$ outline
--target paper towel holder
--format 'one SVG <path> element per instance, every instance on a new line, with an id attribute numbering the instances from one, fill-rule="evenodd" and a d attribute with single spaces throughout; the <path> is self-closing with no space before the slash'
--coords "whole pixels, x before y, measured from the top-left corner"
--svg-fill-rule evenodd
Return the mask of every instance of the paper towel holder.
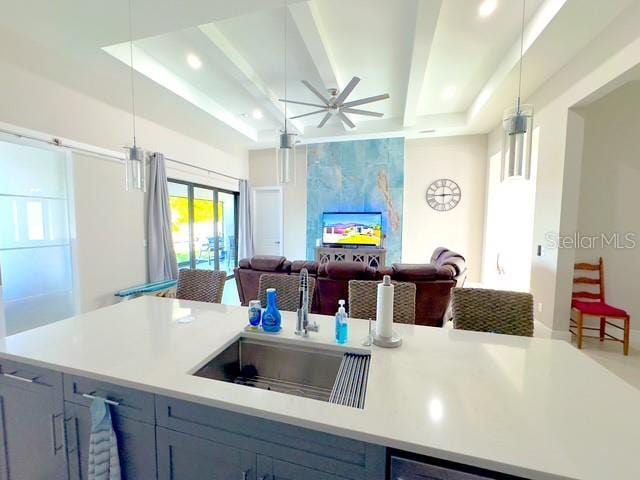
<path id="1" fill-rule="evenodd" d="M 395 348 L 399 347 L 402 343 L 402 338 L 394 332 L 393 333 L 392 337 L 386 337 L 375 335 L 373 337 L 373 344 L 381 347 L 388 348 Z"/>

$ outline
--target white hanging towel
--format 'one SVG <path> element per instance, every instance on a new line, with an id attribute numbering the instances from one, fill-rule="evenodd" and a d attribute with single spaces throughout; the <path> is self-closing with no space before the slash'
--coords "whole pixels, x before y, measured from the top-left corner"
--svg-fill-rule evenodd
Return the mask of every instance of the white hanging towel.
<path id="1" fill-rule="evenodd" d="M 117 440 L 113 429 L 111 416 L 109 408 L 103 399 L 95 398 L 92 403 L 90 410 L 92 423 L 90 437 L 88 469 L 88 480 L 121 480 L 119 456 L 118 451 Z"/>

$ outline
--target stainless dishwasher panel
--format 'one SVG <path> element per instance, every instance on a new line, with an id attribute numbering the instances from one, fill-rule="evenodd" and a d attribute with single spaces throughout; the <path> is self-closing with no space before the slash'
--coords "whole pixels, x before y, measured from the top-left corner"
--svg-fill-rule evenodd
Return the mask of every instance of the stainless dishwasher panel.
<path id="1" fill-rule="evenodd" d="M 395 456 L 390 456 L 391 463 L 390 480 L 487 480 L 493 478 L 451 469 L 440 466 L 432 465 L 409 459 Z"/>

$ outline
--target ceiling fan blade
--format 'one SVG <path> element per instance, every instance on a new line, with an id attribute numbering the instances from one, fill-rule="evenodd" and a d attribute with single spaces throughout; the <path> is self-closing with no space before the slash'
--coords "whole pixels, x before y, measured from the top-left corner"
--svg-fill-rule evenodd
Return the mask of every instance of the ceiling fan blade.
<path id="1" fill-rule="evenodd" d="M 349 113 L 359 115 L 371 116 L 380 118 L 384 116 L 384 114 L 383 113 L 364 110 L 349 108 L 344 108 L 340 110 L 346 113 Z"/>
<path id="2" fill-rule="evenodd" d="M 347 108 L 351 107 L 379 101 L 384 100 L 389 98 L 389 94 L 382 94 L 376 96 L 368 97 L 366 98 L 345 103 L 341 106 Z"/>
<path id="3" fill-rule="evenodd" d="M 290 103 L 295 104 L 309 106 L 321 108 L 325 108 L 325 105 L 322 105 L 304 102 L 296 101 L 285 99 L 279 99 L 280 102 Z"/>
<path id="4" fill-rule="evenodd" d="M 329 112 L 327 112 L 327 113 L 323 118 L 320 123 L 319 123 L 317 128 L 322 128 L 331 117 L 333 115 Z"/>
<path id="5" fill-rule="evenodd" d="M 341 111 L 338 114 L 343 122 L 353 129 L 357 126 L 348 118 L 346 114 Z"/>
<path id="6" fill-rule="evenodd" d="M 325 96 L 306 80 L 302 80 L 302 83 L 313 93 L 326 105 L 328 106 L 330 105 L 329 101 L 325 98 Z"/>
<path id="7" fill-rule="evenodd" d="M 308 116 L 313 115 L 324 112 L 326 112 L 326 109 L 323 109 L 319 110 L 303 114 L 291 117 L 288 118 L 291 120 Z"/>
<path id="8" fill-rule="evenodd" d="M 339 106 L 343 103 L 360 81 L 359 77 L 354 76 L 344 89 L 338 96 L 335 101 L 335 104 Z"/>

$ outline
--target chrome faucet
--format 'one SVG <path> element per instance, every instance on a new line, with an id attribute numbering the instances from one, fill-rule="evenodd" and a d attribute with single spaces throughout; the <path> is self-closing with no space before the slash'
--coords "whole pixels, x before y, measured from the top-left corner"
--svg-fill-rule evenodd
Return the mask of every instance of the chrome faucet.
<path id="1" fill-rule="evenodd" d="M 300 272 L 299 279 L 299 307 L 297 310 L 297 318 L 295 334 L 306 337 L 308 336 L 309 331 L 317 332 L 320 328 L 316 322 L 309 322 L 309 277 L 307 268 L 303 268 Z"/>

